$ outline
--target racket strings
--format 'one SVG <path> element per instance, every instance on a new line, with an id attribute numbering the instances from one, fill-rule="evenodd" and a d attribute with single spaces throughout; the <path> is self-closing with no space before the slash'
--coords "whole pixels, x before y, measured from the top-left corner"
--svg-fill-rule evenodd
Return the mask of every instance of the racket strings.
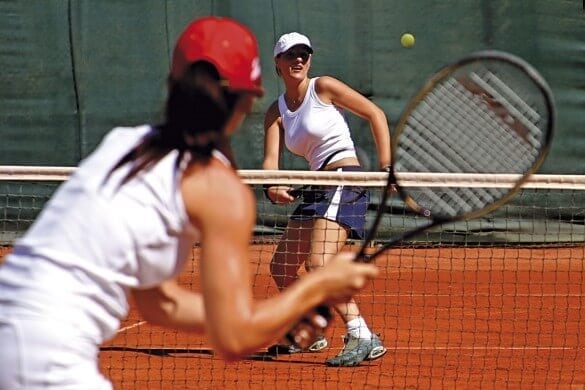
<path id="1" fill-rule="evenodd" d="M 436 187 L 432 188 L 409 188 L 408 192 L 416 199 L 416 203 L 428 209 L 432 209 L 442 215 L 454 216 L 469 212 L 476 209 L 484 207 L 502 196 L 502 191 L 492 188 L 488 189 L 476 188 L 453 188 Z M 460 165 L 456 166 L 450 162 L 456 160 L 456 155 L 452 153 L 444 153 L 439 150 L 431 149 L 426 149 L 431 151 L 427 157 L 435 157 L 435 162 L 443 162 L 443 168 L 451 168 L 448 172 L 457 172 L 461 171 L 470 172 L 475 172 L 475 167 L 466 163 L 464 159 L 458 159 Z M 425 154 L 424 146 L 420 147 L 421 143 L 425 144 L 429 141 L 417 140 L 420 142 L 411 142 L 405 139 L 405 143 L 409 145 L 409 154 L 416 150 L 418 154 Z M 416 159 L 411 162 L 409 171 L 428 171 L 428 166 L 420 162 L 424 159 Z M 440 170 L 445 173 L 445 169 Z"/>
<path id="2" fill-rule="evenodd" d="M 529 142 L 533 148 L 537 148 L 541 146 L 540 136 L 541 136 L 543 129 L 539 126 L 542 125 L 540 116 L 516 93 L 511 90 L 492 72 L 486 71 L 486 74 L 482 77 L 475 73 L 470 73 L 470 78 L 492 97 L 488 98 L 497 105 L 502 105 L 505 109 L 506 116 L 501 118 L 510 125 L 507 129 L 517 132 L 517 135 Z M 528 96 L 531 95 L 527 90 L 523 95 Z M 494 83 L 499 89 L 494 88 L 490 83 Z M 496 113 L 494 106 L 493 112 Z"/>
<path id="3" fill-rule="evenodd" d="M 510 131 L 509 115 L 507 111 L 493 105 L 483 98 L 479 98 L 459 84 L 446 89 L 446 96 L 457 104 L 458 119 L 463 121 L 464 125 L 471 126 L 474 132 L 464 131 L 463 126 L 458 127 L 461 131 L 457 137 L 461 137 L 467 134 L 466 141 L 474 143 L 474 154 L 480 153 L 481 158 L 477 161 L 491 162 L 490 168 L 495 172 L 506 172 L 510 170 L 510 166 L 518 166 L 519 170 L 524 171 L 529 168 L 534 160 L 534 143 L 529 142 L 515 131 Z M 474 104 L 466 103 L 469 98 Z"/>
<path id="4" fill-rule="evenodd" d="M 533 107 L 524 100 L 528 96 L 542 96 L 536 89 L 525 88 L 526 86 L 533 86 L 532 82 L 524 83 L 524 88 L 516 87 L 517 91 L 522 90 L 522 94 L 524 98 L 520 96 L 520 93 L 509 87 L 511 77 L 508 75 L 506 83 L 495 74 L 490 69 L 484 68 L 481 75 L 475 71 L 470 73 L 472 79 L 481 87 L 497 99 L 508 102 L 509 106 L 513 107 L 524 116 L 527 122 L 533 124 L 538 124 L 542 117 Z M 538 99 L 542 101 L 537 105 L 539 110 L 543 110 L 544 104 L 544 99 Z M 525 74 L 516 74 L 514 78 L 519 79 L 526 79 Z M 506 67 L 506 70 L 509 71 L 510 67 Z M 531 104 L 535 104 L 534 99 Z"/>
<path id="5" fill-rule="evenodd" d="M 399 161 L 418 165 L 417 170 L 435 172 L 471 172 L 484 173 L 507 172 L 510 162 L 506 161 L 511 149 L 528 153 L 519 143 L 510 149 L 510 145 L 515 141 L 508 138 L 506 133 L 498 137 L 498 129 L 492 120 L 487 121 L 478 114 L 479 106 L 476 110 L 456 107 L 462 104 L 462 100 L 456 96 L 442 92 L 440 98 L 438 93 L 429 96 L 412 115 L 406 128 L 401 140 L 405 147 L 404 154 Z M 410 172 L 411 168 L 405 166 L 400 168 Z M 478 127 L 479 131 L 472 131 L 468 129 Z M 407 157 L 412 151 L 416 152 Z"/>
<path id="6" fill-rule="evenodd" d="M 492 139 L 485 137 L 483 133 L 469 134 L 468 125 L 461 121 L 450 123 L 444 120 L 439 120 L 425 124 L 421 123 L 416 117 L 416 126 L 430 127 L 429 132 L 422 134 L 413 129 L 415 136 L 425 147 L 420 152 L 427 156 L 427 170 L 433 171 L 446 172 L 493 173 L 502 171 L 506 165 L 503 163 L 508 157 L 501 139 Z M 480 147 L 484 143 L 490 143 L 490 150 Z M 453 110 L 452 115 L 457 116 L 462 115 Z M 427 118 L 432 121 L 431 115 L 427 114 Z M 445 111 L 452 111 L 446 105 Z M 424 136 L 425 142 L 421 141 Z M 476 123 L 481 122 L 476 119 Z M 498 157 L 493 159 L 494 155 Z"/>
<path id="7" fill-rule="evenodd" d="M 511 131 L 501 112 L 497 112 L 487 104 L 484 98 L 479 97 L 478 93 L 470 91 L 454 79 L 450 79 L 430 92 L 413 112 L 401 137 L 403 156 L 400 161 L 404 166 L 407 162 L 415 166 L 415 171 L 501 173 L 510 172 L 510 167 L 516 172 L 522 173 L 530 167 L 538 153 L 541 142 L 543 131 L 536 126 L 532 126 L 529 139 L 522 133 Z M 413 170 L 405 165 L 401 170 Z M 489 77 L 494 78 L 494 74 L 490 72 Z M 405 156 L 415 151 L 409 158 Z M 499 106 L 509 105 L 505 102 Z M 421 159 L 427 166 L 423 166 Z M 520 105 L 528 105 L 524 102 Z"/>
<path id="8" fill-rule="evenodd" d="M 540 94 L 530 89 L 532 81 L 523 74 L 494 66 L 489 68 L 472 66 L 467 69 L 462 69 L 443 80 L 425 95 L 411 112 L 402 130 L 395 152 L 395 172 L 485 173 L 512 173 L 523 174 L 530 170 L 540 153 L 548 124 L 538 112 L 546 109 Z M 510 192 L 509 188 L 475 188 L 418 187 L 405 189 L 417 205 L 441 217 L 453 217 L 484 208 L 502 198 Z M 504 79 L 497 76 L 500 72 L 510 77 Z M 513 83 L 513 88 L 507 85 Z"/>
<path id="9" fill-rule="evenodd" d="M 511 164 L 519 159 L 515 158 L 519 152 L 527 158 L 518 161 L 528 165 L 534 160 L 530 155 L 526 156 L 533 149 L 529 143 L 508 130 L 507 124 L 487 105 L 486 101 L 468 90 L 451 78 L 437 91 L 437 95 L 441 94 L 441 100 L 433 96 L 433 103 L 441 104 L 451 117 L 445 121 L 441 134 L 449 136 L 451 144 L 461 149 L 459 153 L 470 157 L 470 150 L 472 153 L 473 161 L 477 163 L 475 169 L 481 172 L 503 172 L 508 171 Z M 456 131 L 452 132 L 447 131 L 454 124 Z M 511 160 L 510 156 L 515 156 Z"/>
<path id="10" fill-rule="evenodd" d="M 433 210 L 426 213 L 427 216 L 454 217 L 462 214 L 469 213 L 475 210 L 481 209 L 501 198 L 508 191 L 495 188 L 472 188 L 474 189 L 464 188 L 434 187 L 432 189 L 423 187 L 412 187 L 408 189 L 409 195 L 414 199 L 417 204 L 427 210 Z"/>

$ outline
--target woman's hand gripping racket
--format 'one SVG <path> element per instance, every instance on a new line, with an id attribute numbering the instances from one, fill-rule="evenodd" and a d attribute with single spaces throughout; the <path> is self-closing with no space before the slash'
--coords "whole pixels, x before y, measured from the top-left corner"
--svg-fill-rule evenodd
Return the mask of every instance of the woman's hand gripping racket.
<path id="1" fill-rule="evenodd" d="M 472 55 L 445 67 L 435 74 L 411 100 L 402 114 L 393 135 L 392 168 L 377 214 L 367 237 L 357 256 L 357 261 L 372 261 L 388 248 L 425 230 L 445 223 L 476 218 L 496 209 L 511 199 L 531 174 L 535 172 L 545 159 L 552 140 L 555 110 L 551 92 L 546 82 L 532 66 L 516 56 L 496 51 L 484 51 Z M 377 234 L 383 215 L 390 210 L 386 205 L 391 189 L 395 187 L 407 207 L 428 219 L 428 223 L 386 241 L 373 253 L 366 253 Z M 508 174 L 511 180 L 496 187 L 480 184 L 463 187 L 449 187 L 441 181 L 440 174 Z M 407 183 L 417 175 L 430 175 L 437 178 L 435 184 L 422 186 Z"/>
<path id="2" fill-rule="evenodd" d="M 552 140 L 555 113 L 552 95 L 546 82 L 531 65 L 516 56 L 496 51 L 484 51 L 464 58 L 438 71 L 409 102 L 402 114 L 393 135 L 392 146 L 392 168 L 375 218 L 364 243 L 356 257 L 356 261 L 372 261 L 389 248 L 428 229 L 445 223 L 476 218 L 496 209 L 511 199 L 531 174 L 535 172 L 545 159 Z M 370 249 L 384 215 L 388 212 L 387 200 L 395 188 L 410 210 L 428 218 L 428 223 L 386 241 L 371 254 Z M 450 187 L 441 182 L 440 174 L 509 174 L 512 180 L 495 187 L 482 184 L 465 187 Z M 438 177 L 437 181 L 431 185 L 412 185 L 406 180 L 418 174 Z M 320 307 L 319 311 L 325 314 L 326 308 Z"/>

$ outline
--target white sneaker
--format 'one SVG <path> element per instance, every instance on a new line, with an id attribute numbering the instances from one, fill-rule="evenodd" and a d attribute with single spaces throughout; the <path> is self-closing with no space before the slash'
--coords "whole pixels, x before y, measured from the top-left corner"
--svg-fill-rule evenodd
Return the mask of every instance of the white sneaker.
<path id="1" fill-rule="evenodd" d="M 387 350 L 386 349 L 377 335 L 372 334 L 371 338 L 357 338 L 348 333 L 344 338 L 344 347 L 340 353 L 335 357 L 327 360 L 326 364 L 330 366 L 356 366 L 365 360 L 373 360 L 379 358 L 385 354 Z"/>

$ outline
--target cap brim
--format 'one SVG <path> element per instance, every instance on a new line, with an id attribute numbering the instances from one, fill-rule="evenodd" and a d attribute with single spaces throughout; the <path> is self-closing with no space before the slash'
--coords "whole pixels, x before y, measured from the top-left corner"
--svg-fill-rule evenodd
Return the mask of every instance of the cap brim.
<path id="1" fill-rule="evenodd" d="M 314 52 L 312 47 L 304 43 L 296 43 L 277 53 L 274 57 L 276 57 L 282 54 L 296 46 L 304 46 L 309 52 L 311 55 Z"/>

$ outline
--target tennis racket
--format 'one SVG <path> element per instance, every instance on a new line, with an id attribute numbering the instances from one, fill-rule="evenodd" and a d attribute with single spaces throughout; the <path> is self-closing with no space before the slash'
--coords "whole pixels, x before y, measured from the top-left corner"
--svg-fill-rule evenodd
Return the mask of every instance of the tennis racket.
<path id="1" fill-rule="evenodd" d="M 512 54 L 496 51 L 482 51 L 461 59 L 441 69 L 433 75 L 409 102 L 400 117 L 392 138 L 392 165 L 374 221 L 355 260 L 369 262 L 396 244 L 442 224 L 479 217 L 505 204 L 519 191 L 522 185 L 542 164 L 549 150 L 553 135 L 555 111 L 551 90 L 544 79 L 530 64 Z M 384 214 L 390 211 L 387 202 L 396 190 L 406 206 L 414 212 L 427 218 L 425 223 L 388 240 L 371 250 Z M 458 188 L 449 187 L 439 182 L 429 186 L 411 185 L 407 178 L 414 174 L 439 176 L 443 174 L 508 174 L 512 179 L 496 188 L 482 185 Z M 316 310 L 326 316 L 329 309 L 321 306 Z"/>
<path id="2" fill-rule="evenodd" d="M 549 150 L 553 135 L 555 112 L 552 94 L 545 80 L 530 64 L 512 54 L 496 51 L 484 51 L 470 55 L 439 70 L 409 102 L 399 119 L 392 140 L 392 167 L 375 219 L 357 256 L 356 261 L 372 261 L 387 249 L 432 227 L 451 222 L 479 217 L 505 204 L 519 191 L 522 185 L 542 164 Z M 405 205 L 414 212 L 427 218 L 426 223 L 384 242 L 371 253 L 366 254 L 376 236 L 383 216 L 388 212 L 387 202 L 393 189 L 397 191 Z M 440 182 L 427 186 L 409 184 L 406 177 L 429 174 L 439 177 L 443 174 L 506 174 L 512 179 L 494 189 L 484 185 L 456 188 L 448 187 Z"/>

